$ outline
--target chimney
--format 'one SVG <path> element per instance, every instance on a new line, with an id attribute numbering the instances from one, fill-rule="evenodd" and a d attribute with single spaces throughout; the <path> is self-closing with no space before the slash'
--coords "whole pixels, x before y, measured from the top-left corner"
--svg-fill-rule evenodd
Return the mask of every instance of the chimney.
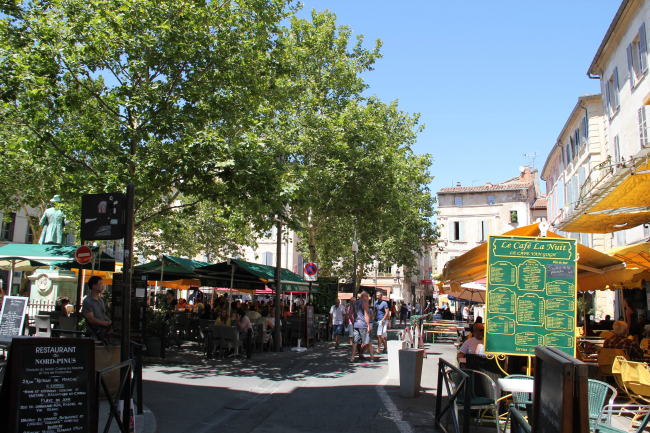
<path id="1" fill-rule="evenodd" d="M 456 187 L 461 187 L 461 183 L 459 182 L 457 182 L 456 185 Z"/>
<path id="2" fill-rule="evenodd" d="M 486 186 L 491 187 L 492 186 L 491 182 L 486 182 Z"/>

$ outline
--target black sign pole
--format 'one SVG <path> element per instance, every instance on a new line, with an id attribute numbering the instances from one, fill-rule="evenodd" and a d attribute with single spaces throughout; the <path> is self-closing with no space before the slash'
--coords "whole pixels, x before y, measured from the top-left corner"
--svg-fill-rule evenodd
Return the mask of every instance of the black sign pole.
<path id="1" fill-rule="evenodd" d="M 273 334 L 274 346 L 274 351 L 278 353 L 281 349 L 280 344 L 281 332 L 280 334 L 281 314 L 281 292 L 282 288 L 281 283 L 281 252 L 282 248 L 281 244 L 282 230 L 281 214 L 278 214 L 277 227 L 277 239 L 276 262 L 275 291 L 276 289 L 275 298 L 275 325 Z"/>
<path id="2" fill-rule="evenodd" d="M 75 318 L 76 316 L 75 330 L 79 331 L 79 323 L 81 320 L 81 301 L 83 290 L 83 284 L 84 286 L 82 267 L 83 266 L 79 265 L 79 269 L 77 285 L 77 298 L 75 308 Z M 84 246 L 84 241 L 82 238 L 80 245 Z"/>
<path id="3" fill-rule="evenodd" d="M 131 304 L 133 256 L 134 226 L 134 202 L 135 188 L 133 184 L 128 184 L 127 188 L 125 212 L 125 225 L 124 248 L 123 271 L 122 306 L 121 337 L 121 348 L 120 361 L 124 362 L 130 359 L 130 320 Z M 124 425 L 130 425 L 130 398 L 131 384 L 130 377 L 127 376 L 122 395 L 123 405 L 123 411 L 122 415 Z"/>

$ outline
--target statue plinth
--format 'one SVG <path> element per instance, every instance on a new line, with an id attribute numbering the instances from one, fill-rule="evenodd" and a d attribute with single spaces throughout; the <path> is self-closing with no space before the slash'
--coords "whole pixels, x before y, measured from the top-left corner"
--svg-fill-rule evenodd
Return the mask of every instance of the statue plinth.
<path id="1" fill-rule="evenodd" d="M 60 270 L 53 270 L 43 269 L 41 270 L 36 270 L 32 275 L 27 277 L 31 281 L 30 302 L 36 302 L 41 303 L 48 302 L 55 303 L 58 297 L 68 297 L 73 305 L 76 301 L 77 289 L 77 276 L 74 271 Z"/>

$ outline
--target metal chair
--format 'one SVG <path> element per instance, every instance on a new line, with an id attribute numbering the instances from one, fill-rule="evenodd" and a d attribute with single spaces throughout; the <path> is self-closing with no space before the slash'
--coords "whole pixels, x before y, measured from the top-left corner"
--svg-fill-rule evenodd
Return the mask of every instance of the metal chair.
<path id="1" fill-rule="evenodd" d="M 626 359 L 630 359 L 625 349 L 620 349 L 604 348 L 599 350 L 597 359 L 598 371 L 596 379 L 601 380 L 606 380 L 607 377 L 611 377 L 616 378 L 614 373 L 612 371 L 612 366 L 617 356 L 622 356 Z"/>
<path id="2" fill-rule="evenodd" d="M 59 318 L 59 329 L 64 330 L 75 331 L 75 321 L 74 317 L 67 317 L 63 316 Z M 59 335 L 62 338 L 73 338 L 75 335 L 71 333 L 60 332 Z"/>
<path id="3" fill-rule="evenodd" d="M 218 348 L 219 352 L 219 358 L 221 358 L 221 342 L 222 344 L 221 330 L 225 326 L 217 325 L 209 325 L 208 328 L 212 334 L 211 339 L 211 343 L 212 347 L 209 347 L 208 350 L 212 351 L 211 356 L 214 352 L 214 348 Z"/>
<path id="4" fill-rule="evenodd" d="M 481 414 L 483 409 L 491 409 L 494 414 L 497 433 L 500 433 L 499 418 L 497 406 L 498 397 L 496 383 L 487 375 L 481 372 L 474 370 L 470 370 L 460 369 L 470 376 L 467 383 L 470 389 L 470 406 L 472 410 L 478 409 Z M 476 396 L 474 393 L 474 384 L 476 375 L 484 376 L 481 379 L 490 383 L 492 390 L 492 396 L 488 397 L 484 396 Z M 452 392 L 456 393 L 457 387 L 461 380 L 458 374 L 451 370 L 446 372 L 449 383 L 451 384 Z M 458 397 L 454 402 L 454 409 L 457 418 L 458 410 L 464 409 L 464 391 L 459 389 Z M 483 419 L 481 416 L 481 425 L 483 425 Z M 465 416 L 471 416 L 471 414 L 465 414 Z M 476 421 L 478 426 L 478 415 Z"/>
<path id="5" fill-rule="evenodd" d="M 633 424 L 629 425 L 631 429 L 619 429 L 611 426 L 611 414 L 617 410 L 621 412 L 625 410 L 636 414 L 635 419 L 632 420 L 632 424 L 640 414 L 646 414 L 642 421 L 636 430 L 633 431 L 636 433 L 643 433 L 650 420 L 650 410 L 647 405 L 607 405 L 602 408 L 597 418 L 594 433 L 630 433 Z"/>
<path id="6" fill-rule="evenodd" d="M 648 370 L 648 364 L 643 362 L 633 362 L 621 357 L 616 357 L 612 366 L 612 371 L 617 379 L 617 381 L 627 395 L 631 402 L 637 405 L 650 405 L 650 373 Z"/>
<path id="7" fill-rule="evenodd" d="M 51 337 L 51 332 L 50 315 L 34 315 L 35 325 L 36 330 L 35 335 L 37 337 L 47 337 L 47 338 Z"/>
<path id="8" fill-rule="evenodd" d="M 608 391 L 611 391 L 611 395 L 607 403 L 609 405 L 613 405 L 617 395 L 616 389 L 607 383 L 588 378 L 588 398 L 590 430 L 594 429 L 598 419 L 598 417 L 606 403 Z M 608 418 L 606 423 L 610 424 L 610 419 Z"/>
<path id="9" fill-rule="evenodd" d="M 526 411 L 526 405 L 533 405 L 533 397 L 532 393 L 518 392 L 513 392 L 512 395 L 513 400 L 513 404 L 515 408 L 521 411 Z M 532 376 L 516 374 L 507 376 L 508 379 L 516 379 L 531 380 L 535 379 Z"/>
<path id="10" fill-rule="evenodd" d="M 239 339 L 239 334 L 236 327 L 232 327 L 222 326 L 220 332 L 221 332 L 220 339 L 220 348 L 230 348 L 235 350 L 235 357 L 240 353 L 239 348 L 241 347 L 243 353 L 243 341 Z"/>
<path id="11" fill-rule="evenodd" d="M 253 324 L 254 336 L 254 343 L 255 351 L 257 351 L 258 345 L 262 351 L 264 348 L 264 325 L 262 324 L 255 324 L 254 326 Z"/>

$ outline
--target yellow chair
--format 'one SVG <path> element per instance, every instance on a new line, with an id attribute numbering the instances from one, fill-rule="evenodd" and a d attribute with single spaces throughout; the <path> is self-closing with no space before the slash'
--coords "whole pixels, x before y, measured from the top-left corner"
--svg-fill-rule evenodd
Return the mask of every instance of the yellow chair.
<path id="1" fill-rule="evenodd" d="M 646 405 L 650 404 L 650 371 L 648 371 L 648 364 L 644 362 L 633 362 L 621 357 L 616 357 L 612 366 L 612 372 L 615 376 L 620 374 L 620 379 L 623 389 L 633 403 L 639 405 Z"/>
<path id="2" fill-rule="evenodd" d="M 606 339 L 611 337 L 615 335 L 614 334 L 613 331 L 605 331 L 600 333 L 600 337 Z"/>
<path id="3" fill-rule="evenodd" d="M 623 359 L 630 360 L 625 349 L 604 348 L 599 350 L 597 359 L 598 371 L 596 379 L 606 381 L 606 377 L 614 377 L 617 384 L 619 384 L 620 372 L 616 373 L 613 372 L 613 365 L 617 357 L 622 357 Z"/>

